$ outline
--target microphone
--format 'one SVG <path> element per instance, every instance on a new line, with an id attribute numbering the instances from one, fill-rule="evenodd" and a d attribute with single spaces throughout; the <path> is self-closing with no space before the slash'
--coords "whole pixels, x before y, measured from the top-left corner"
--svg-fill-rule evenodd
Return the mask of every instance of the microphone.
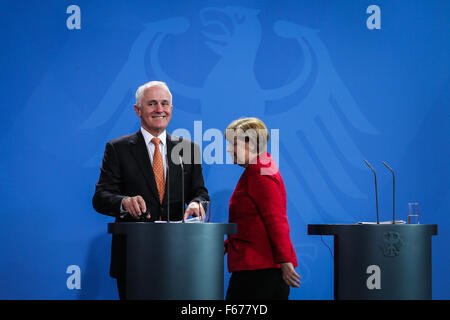
<path id="1" fill-rule="evenodd" d="M 378 200 L 377 183 L 377 179 L 375 170 L 374 169 L 368 162 L 369 161 L 364 160 L 364 161 L 369 167 L 372 171 L 374 175 L 375 179 L 375 186 L 376 202 L 377 220 L 377 224 L 379 224 L 379 217 Z"/>
<path id="2" fill-rule="evenodd" d="M 393 219 L 392 224 L 395 224 L 395 175 L 394 170 L 383 161 L 382 164 L 388 168 L 391 172 L 393 177 Z"/>
<path id="3" fill-rule="evenodd" d="M 181 192 L 182 200 L 181 198 L 182 202 L 182 223 L 185 223 L 184 216 L 184 208 L 185 204 L 184 197 L 184 170 L 183 161 L 181 155 L 179 155 L 180 162 L 182 173 L 182 194 Z"/>
<path id="4" fill-rule="evenodd" d="M 170 196 L 169 173 L 169 159 L 166 152 L 166 162 L 167 172 L 166 176 L 167 194 L 167 223 L 170 223 Z"/>

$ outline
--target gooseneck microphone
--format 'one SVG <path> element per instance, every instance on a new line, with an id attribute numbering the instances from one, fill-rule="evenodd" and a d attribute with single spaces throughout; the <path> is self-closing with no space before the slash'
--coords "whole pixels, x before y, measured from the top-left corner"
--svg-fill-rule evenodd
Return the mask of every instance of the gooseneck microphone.
<path id="1" fill-rule="evenodd" d="M 393 177 L 393 217 L 392 224 L 395 224 L 395 175 L 394 170 L 383 161 L 383 165 L 387 167 L 391 172 Z"/>
<path id="2" fill-rule="evenodd" d="M 167 223 L 170 223 L 170 196 L 169 198 L 170 193 L 170 189 L 169 180 L 170 182 L 169 175 L 169 160 L 166 152 L 166 163 L 167 171 L 166 176 L 167 194 Z"/>
<path id="3" fill-rule="evenodd" d="M 369 167 L 372 171 L 374 175 L 375 179 L 375 186 L 376 202 L 377 220 L 377 224 L 379 224 L 379 216 L 378 199 L 377 184 L 377 180 L 376 173 L 374 169 L 368 162 L 369 161 L 364 160 L 364 161 Z"/>
<path id="4" fill-rule="evenodd" d="M 180 162 L 182 174 L 181 180 L 182 188 L 181 196 L 182 204 L 182 223 L 185 223 L 184 214 L 185 214 L 184 205 L 185 207 L 184 194 L 184 170 L 183 161 L 181 155 L 179 155 Z"/>

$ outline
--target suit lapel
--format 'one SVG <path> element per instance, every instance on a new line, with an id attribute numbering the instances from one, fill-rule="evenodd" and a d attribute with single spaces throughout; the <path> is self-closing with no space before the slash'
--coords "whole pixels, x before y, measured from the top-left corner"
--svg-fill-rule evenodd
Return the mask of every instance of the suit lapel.
<path id="1" fill-rule="evenodd" d="M 158 192 L 154 175 L 147 148 L 145 144 L 145 141 L 140 130 L 130 139 L 130 148 L 133 155 L 146 180 L 149 187 L 152 192 L 151 192 L 159 204 L 159 199 Z"/>

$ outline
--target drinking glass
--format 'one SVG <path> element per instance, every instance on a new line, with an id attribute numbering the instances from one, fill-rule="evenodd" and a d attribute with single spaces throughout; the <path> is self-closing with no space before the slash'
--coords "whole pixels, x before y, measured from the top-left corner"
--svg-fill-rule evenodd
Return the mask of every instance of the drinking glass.
<path id="1" fill-rule="evenodd" d="M 411 202 L 409 203 L 408 204 L 408 224 L 420 224 L 419 205 L 419 203 L 417 202 Z"/>

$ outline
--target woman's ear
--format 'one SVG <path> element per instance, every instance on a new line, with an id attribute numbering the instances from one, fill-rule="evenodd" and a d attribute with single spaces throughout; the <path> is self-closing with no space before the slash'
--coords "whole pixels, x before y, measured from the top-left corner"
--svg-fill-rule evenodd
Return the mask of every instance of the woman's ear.
<path id="1" fill-rule="evenodd" d="M 248 142 L 247 142 L 249 149 L 250 152 L 256 153 L 257 151 L 257 147 L 250 141 Z"/>

